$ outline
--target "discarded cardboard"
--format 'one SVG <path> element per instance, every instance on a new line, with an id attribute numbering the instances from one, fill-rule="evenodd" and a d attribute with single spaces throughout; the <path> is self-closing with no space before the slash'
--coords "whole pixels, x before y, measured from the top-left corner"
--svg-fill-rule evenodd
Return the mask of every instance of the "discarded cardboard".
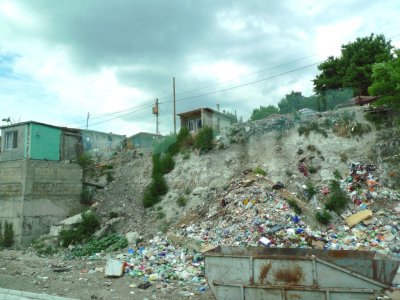
<path id="1" fill-rule="evenodd" d="M 371 218 L 373 214 L 371 210 L 364 210 L 359 212 L 358 212 L 350 216 L 345 219 L 346 224 L 350 227 L 352 227 L 365 220 Z"/>
<path id="2" fill-rule="evenodd" d="M 108 277 L 120 277 L 123 275 L 124 269 L 124 265 L 122 261 L 116 260 L 111 259 L 109 260 L 108 260 L 106 265 L 105 274 Z"/>

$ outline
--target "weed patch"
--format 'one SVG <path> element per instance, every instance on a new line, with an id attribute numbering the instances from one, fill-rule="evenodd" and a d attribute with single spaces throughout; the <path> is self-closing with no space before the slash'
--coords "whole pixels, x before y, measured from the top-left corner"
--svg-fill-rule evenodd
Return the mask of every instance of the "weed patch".
<path id="1" fill-rule="evenodd" d="M 330 222 L 332 218 L 331 214 L 326 210 L 321 211 L 323 212 L 316 212 L 315 216 L 317 221 L 322 224 L 324 225 L 328 225 Z"/>
<path id="2" fill-rule="evenodd" d="M 316 132 L 314 133 L 320 134 L 326 138 L 328 137 L 326 130 L 325 130 L 318 125 L 318 123 L 314 122 L 307 122 L 304 124 L 299 126 L 298 131 L 299 136 L 303 135 L 306 137 L 308 137 L 311 132 Z"/>
<path id="3" fill-rule="evenodd" d="M 306 191 L 307 199 L 310 200 L 311 200 L 311 199 L 316 193 L 317 192 L 315 187 L 311 180 L 308 180 L 306 183 Z"/>
<path id="4" fill-rule="evenodd" d="M 256 167 L 253 171 L 253 174 L 258 175 L 256 174 L 260 175 L 265 176 L 267 175 L 267 172 L 261 168 L 260 167 Z"/>
<path id="5" fill-rule="evenodd" d="M 7 248 L 11 247 L 14 243 L 14 236 L 13 223 L 11 222 L 5 221 L 4 225 L 3 227 L 1 221 L 0 224 L 0 248 Z"/>
<path id="6" fill-rule="evenodd" d="M 297 202 L 293 199 L 288 199 L 287 202 L 292 209 L 293 209 L 295 213 L 299 215 L 300 214 L 302 213 L 302 209 L 298 206 Z"/>
<path id="7" fill-rule="evenodd" d="M 115 251 L 124 248 L 128 246 L 128 242 L 125 236 L 123 236 L 116 234 L 112 234 L 99 239 L 95 238 L 88 240 L 85 244 L 77 246 L 71 251 L 71 254 L 76 257 L 90 256 L 96 253 L 99 253 L 103 251 Z"/>
<path id="8" fill-rule="evenodd" d="M 182 195 L 178 197 L 177 202 L 177 203 L 179 207 L 183 207 L 186 206 L 187 202 L 187 198 Z"/>
<path id="9" fill-rule="evenodd" d="M 340 188 L 340 184 L 339 182 L 335 180 L 331 180 L 329 185 L 330 193 L 329 198 L 325 205 L 326 210 L 337 212 L 335 213 L 340 214 L 344 209 L 349 202 L 349 200 L 350 200 L 345 192 Z"/>
<path id="10" fill-rule="evenodd" d="M 80 200 L 81 204 L 88 205 L 94 204 L 93 203 L 93 197 L 94 197 L 92 189 L 91 189 L 86 186 L 84 186 L 82 190 Z"/>

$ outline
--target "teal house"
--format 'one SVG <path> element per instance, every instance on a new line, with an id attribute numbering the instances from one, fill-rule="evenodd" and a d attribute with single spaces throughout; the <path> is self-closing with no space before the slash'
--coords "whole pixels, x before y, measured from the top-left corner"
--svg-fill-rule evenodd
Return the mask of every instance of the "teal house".
<path id="1" fill-rule="evenodd" d="M 62 129 L 58 127 L 37 122 L 30 121 L 1 127 L 2 131 L 2 139 L 0 160 L 5 161 L 25 159 L 42 160 L 57 161 L 61 159 L 61 143 Z"/>
<path id="2" fill-rule="evenodd" d="M 2 136 L 0 151 L 0 161 L 27 160 L 62 161 L 75 159 L 84 152 L 89 151 L 94 154 L 99 155 L 112 152 L 121 149 L 126 136 L 111 133 L 107 133 L 89 130 L 76 129 L 64 127 L 59 127 L 34 121 L 28 121 L 0 127 Z"/>
<path id="3" fill-rule="evenodd" d="M 143 132 L 139 132 L 139 133 L 133 135 L 127 139 L 127 146 L 131 148 L 136 148 L 151 149 L 155 141 L 156 141 L 162 137 L 162 135 L 150 133 Z"/>

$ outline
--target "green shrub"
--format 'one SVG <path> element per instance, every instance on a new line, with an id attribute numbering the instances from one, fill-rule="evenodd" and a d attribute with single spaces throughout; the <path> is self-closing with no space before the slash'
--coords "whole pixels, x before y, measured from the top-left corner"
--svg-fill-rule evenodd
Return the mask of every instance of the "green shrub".
<path id="1" fill-rule="evenodd" d="M 166 194 L 168 191 L 168 186 L 165 179 L 162 175 L 156 175 L 153 179 L 152 185 L 152 189 L 156 192 L 156 194 L 161 196 Z"/>
<path id="2" fill-rule="evenodd" d="M 177 136 L 173 134 L 171 135 L 165 136 L 158 140 L 153 146 L 153 153 L 159 154 L 162 153 L 169 152 L 174 155 L 177 148 L 176 149 L 177 141 Z"/>
<path id="3" fill-rule="evenodd" d="M 268 175 L 267 174 L 267 172 L 261 168 L 260 167 L 256 167 L 253 171 L 253 174 L 258 174 L 264 176 Z"/>
<path id="4" fill-rule="evenodd" d="M 310 165 L 309 167 L 308 165 L 308 170 L 310 174 L 314 174 L 317 173 L 318 169 L 318 168 L 312 165 Z"/>
<path id="5" fill-rule="evenodd" d="M 317 221 L 322 224 L 327 225 L 329 224 L 332 218 L 331 214 L 326 210 L 321 211 L 323 212 L 316 212 L 315 216 Z"/>
<path id="6" fill-rule="evenodd" d="M 183 207 L 186 206 L 187 202 L 187 198 L 182 195 L 178 197 L 177 202 L 177 203 L 179 207 Z"/>
<path id="7" fill-rule="evenodd" d="M 206 152 L 210 151 L 213 147 L 213 130 L 212 128 L 208 126 L 203 126 L 198 132 L 195 138 L 195 147 L 201 151 L 199 152 Z"/>
<path id="8" fill-rule="evenodd" d="M 315 145 L 310 144 L 307 146 L 307 150 L 313 152 L 315 152 L 317 148 L 316 147 Z"/>
<path id="9" fill-rule="evenodd" d="M 146 189 L 144 193 L 143 199 L 143 203 L 145 207 L 151 207 L 157 203 L 161 201 L 161 196 L 165 195 L 168 191 L 168 187 L 166 182 L 162 174 L 155 174 L 152 181 L 150 184 Z"/>
<path id="10" fill-rule="evenodd" d="M 187 127 L 182 127 L 179 132 L 177 138 L 177 142 L 180 148 L 188 148 L 192 146 L 193 144 L 193 138 L 189 131 Z"/>
<path id="11" fill-rule="evenodd" d="M 152 172 L 152 177 L 154 177 L 156 175 L 163 174 L 162 169 L 162 168 L 160 160 L 161 155 L 160 153 L 156 153 L 152 155 L 152 161 L 153 165 Z"/>
<path id="12" fill-rule="evenodd" d="M 290 198 L 291 199 L 287 199 L 287 202 L 292 209 L 293 209 L 295 213 L 299 215 L 300 214 L 302 213 L 302 209 L 300 208 L 295 200 Z"/>
<path id="13" fill-rule="evenodd" d="M 182 154 L 182 159 L 186 160 L 190 158 L 190 153 L 188 151 L 184 151 Z"/>
<path id="14" fill-rule="evenodd" d="M 117 218 L 118 217 L 118 213 L 113 211 L 111 211 L 108 215 L 108 216 L 110 219 Z"/>
<path id="15" fill-rule="evenodd" d="M 100 226 L 100 222 L 97 215 L 92 212 L 82 213 L 82 220 L 79 222 L 73 225 L 71 229 L 67 229 L 61 230 L 59 237 L 60 242 L 62 247 L 67 247 L 71 244 L 77 244 L 82 242 L 88 239 Z"/>
<path id="16" fill-rule="evenodd" d="M 334 170 L 333 173 L 334 178 L 338 180 L 343 178 L 342 177 L 339 171 L 338 170 Z"/>
<path id="17" fill-rule="evenodd" d="M 367 133 L 371 131 L 371 127 L 367 124 L 363 124 L 356 122 L 355 125 L 353 125 L 350 131 L 351 135 L 353 136 L 357 136 L 361 137 L 362 135 Z"/>
<path id="18" fill-rule="evenodd" d="M 100 238 L 95 238 L 88 240 L 85 244 L 75 247 L 71 252 L 72 255 L 77 257 L 88 256 L 105 251 L 115 251 L 124 248 L 128 246 L 128 242 L 125 236 L 122 236 L 118 234 L 113 234 Z"/>
<path id="19" fill-rule="evenodd" d="M 159 161 L 160 165 L 160 169 L 163 174 L 166 174 L 172 171 L 173 170 L 175 166 L 175 162 L 171 154 L 169 153 L 165 153 L 163 154 L 162 154 Z"/>
<path id="20" fill-rule="evenodd" d="M 80 200 L 81 204 L 88 205 L 94 204 L 93 203 L 93 193 L 92 189 L 91 189 L 86 186 L 84 186 L 82 190 Z"/>
<path id="21" fill-rule="evenodd" d="M 325 205 L 325 208 L 330 211 L 333 211 L 339 214 L 341 213 L 349 202 L 349 200 L 350 200 L 345 192 L 340 188 L 340 184 L 339 182 L 335 180 L 331 180 L 329 185 L 330 193 L 329 199 Z"/>
<path id="22" fill-rule="evenodd" d="M 145 208 L 151 207 L 157 203 L 161 200 L 159 195 L 155 194 L 152 188 L 151 189 L 151 185 L 149 185 L 144 192 L 143 199 L 143 204 Z"/>
<path id="23" fill-rule="evenodd" d="M 366 120 L 370 122 L 375 126 L 376 130 L 380 130 L 384 128 L 391 127 L 392 125 L 392 121 L 390 117 L 388 115 L 379 113 L 368 112 L 364 115 Z"/>
<path id="24" fill-rule="evenodd" d="M 41 241 L 35 241 L 32 245 L 33 248 L 36 252 L 38 256 L 51 256 L 57 253 L 57 249 L 52 246 Z"/>
<path id="25" fill-rule="evenodd" d="M 166 214 L 164 212 L 160 211 L 158 212 L 157 213 L 157 219 L 161 219 L 165 218 Z"/>
<path id="26" fill-rule="evenodd" d="M 185 195 L 190 195 L 191 191 L 192 190 L 188 187 L 187 186 L 184 190 Z"/>
<path id="27" fill-rule="evenodd" d="M 322 128 L 320 128 L 318 123 L 314 122 L 307 122 L 304 124 L 299 126 L 298 130 L 299 136 L 303 135 L 307 137 L 309 136 L 310 132 L 314 131 L 316 133 L 323 135 L 325 138 L 329 136 L 328 135 L 326 131 Z"/>
<path id="28" fill-rule="evenodd" d="M 111 172 L 108 172 L 106 176 L 107 183 L 109 183 L 113 181 L 114 179 L 114 178 Z"/>
<path id="29" fill-rule="evenodd" d="M 2 245 L 3 243 L 3 247 L 9 248 L 10 247 L 14 244 L 14 236 L 13 223 L 11 222 L 6 221 L 4 224 L 4 229 L 3 240 Z"/>
<path id="30" fill-rule="evenodd" d="M 86 169 L 90 168 L 94 166 L 94 161 L 92 155 L 91 155 L 88 153 L 84 153 L 78 157 L 77 160 L 78 163 L 82 169 Z"/>
<path id="31" fill-rule="evenodd" d="M 317 192 L 315 187 L 311 180 L 308 180 L 306 183 L 306 188 L 307 198 L 310 200 Z"/>

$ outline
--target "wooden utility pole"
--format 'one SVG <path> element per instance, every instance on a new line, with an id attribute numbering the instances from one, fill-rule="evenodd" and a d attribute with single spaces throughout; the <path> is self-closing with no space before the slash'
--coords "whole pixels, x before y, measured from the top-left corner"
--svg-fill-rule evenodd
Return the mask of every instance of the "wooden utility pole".
<path id="1" fill-rule="evenodd" d="M 88 126 L 89 118 L 90 116 L 88 111 L 87 116 L 86 130 L 87 128 L 88 130 Z"/>
<path id="2" fill-rule="evenodd" d="M 174 134 L 176 134 L 176 104 L 175 87 L 175 77 L 173 77 L 173 113 L 174 129 Z"/>

